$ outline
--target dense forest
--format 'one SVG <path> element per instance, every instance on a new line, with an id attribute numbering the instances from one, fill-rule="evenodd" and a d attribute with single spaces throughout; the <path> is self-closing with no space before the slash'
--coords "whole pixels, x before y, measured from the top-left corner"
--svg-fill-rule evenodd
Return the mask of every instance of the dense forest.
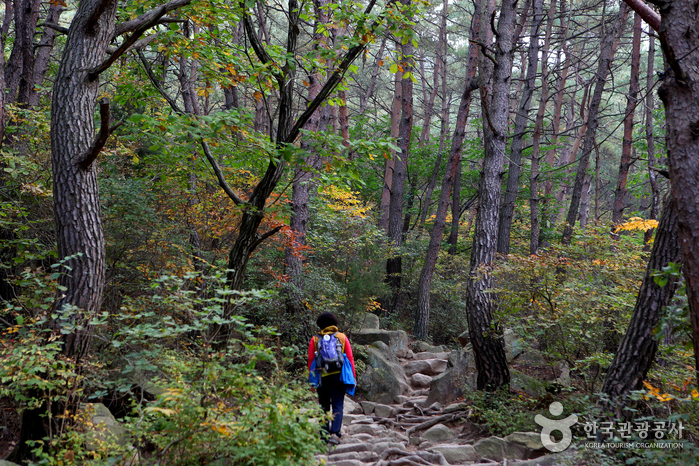
<path id="1" fill-rule="evenodd" d="M 335 312 L 354 347 L 358 381 L 355 402 L 375 402 L 376 347 L 405 362 L 420 351 L 443 355 L 452 374 L 464 362 L 463 377 L 433 411 L 470 442 L 540 429 L 534 417 L 556 415 L 556 401 L 577 416 L 570 456 L 545 464 L 695 464 L 699 452 L 699 1 L 583 0 L 364 1 L 82 0 L 3 0 L 0 67 L 0 456 L 19 464 L 318 465 L 326 448 L 319 434 L 321 411 L 307 382 L 306 351 L 321 311 Z M 672 438 L 679 446 L 583 448 L 590 424 L 603 421 L 668 426 L 655 440 Z M 105 407 L 119 435 L 95 436 L 87 408 Z M 458 464 L 430 452 L 393 461 L 390 448 L 375 464 Z M 374 345 L 365 326 L 369 314 L 377 316 L 390 341 Z M 422 390 L 429 401 L 435 400 L 437 374 Z M 393 420 L 379 421 L 396 429 L 403 408 L 393 406 Z M 450 401 L 461 403 L 458 417 L 442 407 Z M 409 405 L 401 394 L 380 403 Z M 622 442 L 647 440 L 634 429 Z M 395 347 L 406 334 L 412 350 Z M 508 462 L 478 450 L 479 458 Z M 424 417 L 427 406 L 409 406 Z"/>

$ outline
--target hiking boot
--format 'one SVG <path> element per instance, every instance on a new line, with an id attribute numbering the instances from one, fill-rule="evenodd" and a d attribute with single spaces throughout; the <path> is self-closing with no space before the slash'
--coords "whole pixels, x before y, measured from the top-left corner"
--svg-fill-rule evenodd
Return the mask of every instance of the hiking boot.
<path id="1" fill-rule="evenodd" d="M 327 443 L 333 445 L 338 445 L 342 443 L 341 439 L 340 438 L 337 434 L 334 433 L 328 438 Z"/>

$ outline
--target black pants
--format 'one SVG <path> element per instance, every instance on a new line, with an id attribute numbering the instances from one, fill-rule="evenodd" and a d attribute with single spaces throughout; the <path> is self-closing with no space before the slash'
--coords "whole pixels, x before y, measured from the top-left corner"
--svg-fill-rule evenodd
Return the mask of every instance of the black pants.
<path id="1" fill-rule="evenodd" d="M 340 431 L 342 426 L 345 389 L 345 385 L 340 380 L 340 373 L 322 377 L 322 383 L 317 389 L 320 404 L 324 412 L 332 412 L 334 416 L 333 420 L 330 424 L 325 426 L 326 430 L 333 434 L 341 435 Z"/>

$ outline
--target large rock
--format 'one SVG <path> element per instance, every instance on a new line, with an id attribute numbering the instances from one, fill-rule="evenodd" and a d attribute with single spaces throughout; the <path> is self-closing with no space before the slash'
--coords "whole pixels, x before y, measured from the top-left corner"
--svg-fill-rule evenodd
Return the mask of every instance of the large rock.
<path id="1" fill-rule="evenodd" d="M 357 403 L 352 400 L 349 396 L 345 395 L 343 407 L 343 414 L 356 414 L 362 412 L 362 407 Z"/>
<path id="2" fill-rule="evenodd" d="M 486 438 L 480 440 L 473 445 L 475 449 L 482 458 L 497 461 L 499 462 L 505 460 L 505 440 L 495 436 Z"/>
<path id="3" fill-rule="evenodd" d="M 441 453 L 450 464 L 462 464 L 475 462 L 479 461 L 481 457 L 472 445 L 435 445 L 428 450 Z"/>
<path id="4" fill-rule="evenodd" d="M 422 438 L 431 442 L 436 443 L 447 442 L 455 438 L 455 433 L 451 429 L 446 426 L 442 424 L 438 424 L 428 429 L 428 430 L 423 433 Z"/>
<path id="5" fill-rule="evenodd" d="M 426 342 L 422 341 L 417 341 L 412 344 L 414 350 L 418 352 L 422 352 L 439 353 L 444 352 L 444 348 L 441 346 L 433 346 Z"/>
<path id="6" fill-rule="evenodd" d="M 365 313 L 360 317 L 359 326 L 359 331 L 361 332 L 367 330 L 376 330 L 380 329 L 380 322 L 379 317 L 374 314 L 370 313 Z"/>
<path id="7" fill-rule="evenodd" d="M 524 460 L 538 458 L 550 452 L 543 446 L 541 439 L 541 434 L 534 432 L 515 432 L 505 437 L 505 456 L 509 459 L 520 459 Z"/>
<path id="8" fill-rule="evenodd" d="M 426 403 L 429 405 L 436 402 L 446 405 L 461 397 L 466 393 L 476 389 L 476 377 L 475 362 L 472 351 L 453 351 L 448 358 L 446 370 L 441 374 L 433 378 L 430 388 Z"/>
<path id="9" fill-rule="evenodd" d="M 442 359 L 428 359 L 424 360 L 415 360 L 407 362 L 404 366 L 405 373 L 408 376 L 419 373 L 431 376 L 441 374 L 447 368 L 447 361 Z"/>
<path id="10" fill-rule="evenodd" d="M 401 331 L 392 331 L 376 329 L 365 329 L 353 334 L 352 339 L 352 343 L 368 345 L 378 342 L 383 342 L 399 357 L 404 357 L 409 353 L 407 332 Z"/>
<path id="11" fill-rule="evenodd" d="M 510 369 L 511 378 L 510 383 L 511 388 L 514 390 L 523 392 L 532 397 L 537 398 L 546 394 L 546 390 L 547 384 L 535 378 L 529 376 L 519 371 L 512 369 Z"/>
<path id="12" fill-rule="evenodd" d="M 79 416 L 83 421 L 83 425 L 87 432 L 85 439 L 85 448 L 89 451 L 97 451 L 103 449 L 104 444 L 110 444 L 125 445 L 129 439 L 127 430 L 117 421 L 106 406 L 100 403 L 81 403 Z"/>
<path id="13" fill-rule="evenodd" d="M 9 461 L 0 459 L 0 466 L 21 466 L 17 464 Z"/>
<path id="14" fill-rule="evenodd" d="M 518 338 L 514 331 L 510 329 L 505 329 L 503 334 L 505 346 L 505 351 L 508 364 L 509 363 L 523 353 L 527 349 L 526 346 L 522 340 Z"/>
<path id="15" fill-rule="evenodd" d="M 398 396 L 407 394 L 410 389 L 408 380 L 401 365 L 393 352 L 384 342 L 377 342 L 367 348 L 367 367 L 359 377 L 358 384 L 358 389 L 364 396 L 366 400 L 372 401 L 383 404 L 392 404 Z"/>

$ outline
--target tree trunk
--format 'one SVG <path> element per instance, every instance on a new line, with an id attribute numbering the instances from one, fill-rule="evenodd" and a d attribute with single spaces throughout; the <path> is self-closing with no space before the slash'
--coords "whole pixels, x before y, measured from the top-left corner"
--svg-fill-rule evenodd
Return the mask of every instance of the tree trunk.
<path id="1" fill-rule="evenodd" d="M 599 124 L 598 115 L 604 89 L 619 38 L 623 32 L 625 22 L 629 9 L 622 0 L 619 9 L 618 17 L 612 28 L 604 33 L 600 46 L 600 55 L 599 64 L 596 75 L 594 92 L 591 98 L 587 122 L 587 128 L 582 155 L 580 159 L 572 192 L 570 205 L 562 238 L 562 244 L 570 244 L 574 227 L 578 214 L 584 179 L 588 168 L 590 156 L 594 147 L 594 142 L 597 128 Z"/>
<path id="2" fill-rule="evenodd" d="M 391 194 L 395 165 L 397 158 L 397 154 L 393 150 L 390 158 L 386 160 L 384 173 L 382 194 L 380 206 L 380 213 L 379 228 L 383 230 L 388 236 L 389 232 L 389 218 Z M 394 95 L 391 110 L 391 138 L 397 140 L 399 136 L 399 127 L 402 101 L 401 96 L 402 92 L 401 73 L 396 73 L 394 77 Z"/>
<path id="3" fill-rule="evenodd" d="M 430 128 L 429 128 L 433 111 L 434 103 L 439 87 L 439 77 L 443 69 L 446 70 L 446 54 L 448 45 L 447 38 L 447 26 L 448 0 L 444 0 L 443 5 L 442 18 L 439 33 L 439 41 L 437 45 L 437 59 L 435 63 L 434 70 L 433 88 L 428 101 L 425 112 L 425 122 L 420 137 L 420 147 L 423 147 L 429 141 Z M 432 174 L 429 180 L 424 200 L 421 211 L 419 223 L 421 227 L 424 226 L 428 213 L 442 158 L 442 146 L 438 151 Z M 443 103 L 447 96 L 443 95 Z M 447 122 L 442 121 L 442 126 Z"/>
<path id="4" fill-rule="evenodd" d="M 32 74 L 32 82 L 28 89 L 28 94 L 27 99 L 29 106 L 34 107 L 38 106 L 40 97 L 36 87 L 42 84 L 48 68 L 55 39 L 58 33 L 56 30 L 45 26 L 40 40 L 37 45 Z M 66 9 L 59 3 L 52 3 L 45 20 L 46 23 L 59 24 L 61 15 Z"/>
<path id="5" fill-rule="evenodd" d="M 360 100 L 359 115 L 364 115 L 367 105 L 369 100 L 373 94 L 377 78 L 380 70 L 386 43 L 388 36 L 386 33 L 383 37 L 380 47 L 375 60 L 369 85 L 365 93 L 362 95 Z"/>
<path id="6" fill-rule="evenodd" d="M 671 262 L 678 263 L 680 258 L 680 248 L 678 238 L 678 218 L 675 203 L 669 195 L 664 206 L 662 218 L 656 233 L 650 258 L 643 281 L 640 288 L 632 317 L 624 337 L 604 380 L 602 391 L 613 399 L 629 394 L 633 390 L 642 389 L 642 383 L 653 362 L 659 341 L 654 331 L 662 316 L 665 308 L 671 301 L 677 286 L 677 282 L 669 281 L 663 288 L 654 281 L 653 273 L 664 268 Z"/>
<path id="7" fill-rule="evenodd" d="M 313 173 L 297 168 L 294 174 L 294 180 L 292 188 L 292 201 L 290 223 L 290 228 L 294 235 L 292 247 L 287 247 L 285 251 L 285 263 L 290 285 L 287 310 L 290 314 L 298 314 L 304 308 L 303 299 L 304 282 L 303 277 L 303 258 L 300 252 L 300 248 L 306 245 L 307 225 L 309 217 L 308 207 L 312 186 Z M 327 0 L 314 0 L 314 7 L 316 21 L 313 36 L 314 50 L 318 53 L 328 47 L 328 40 L 321 31 L 330 21 L 327 5 Z M 311 101 L 317 97 L 323 87 L 322 78 L 322 70 L 315 66 L 308 75 L 308 100 Z M 321 126 L 321 121 L 327 121 L 328 117 L 322 115 L 328 113 L 331 107 L 325 106 L 313 113 L 306 124 L 305 129 L 312 133 L 325 131 L 325 127 Z M 303 137 L 300 144 L 303 151 L 310 154 L 306 159 L 306 165 L 317 169 L 320 165 L 320 156 L 316 154 L 312 142 Z M 322 63 L 319 55 L 318 62 Z"/>
<path id="8" fill-rule="evenodd" d="M 666 61 L 670 68 L 658 92 L 665 106 L 668 156 L 671 190 L 678 212 L 678 230 L 692 326 L 696 374 L 699 385 L 699 214 L 699 136 L 699 56 L 695 53 L 699 31 L 699 12 L 696 7 L 696 2 L 684 1 L 661 1 L 659 6 L 662 13 L 662 25 L 660 29 L 661 44 Z"/>
<path id="9" fill-rule="evenodd" d="M 497 228 L 503 167 L 508 125 L 509 95 L 511 80 L 513 53 L 513 35 L 516 17 L 516 1 L 504 0 L 500 11 L 495 48 L 495 62 L 493 73 L 492 97 L 487 104 L 484 126 L 490 129 L 490 137 L 485 137 L 485 150 L 482 173 L 479 185 L 479 208 L 476 216 L 474 238 L 471 255 L 469 279 L 467 283 L 466 302 L 470 342 L 473 348 L 477 372 L 477 389 L 482 390 L 494 390 L 509 383 L 510 378 L 506 360 L 502 335 L 497 325 L 493 326 L 494 298 L 491 291 L 493 279 L 487 269 L 495 261 Z"/>
<path id="10" fill-rule="evenodd" d="M 533 0 L 533 7 L 528 52 L 528 57 L 526 75 L 524 82 L 524 88 L 521 92 L 519 106 L 515 119 L 514 133 L 511 145 L 507 185 L 503 203 L 500 214 L 497 237 L 497 252 L 504 254 L 509 254 L 511 229 L 517 195 L 519 190 L 519 180 L 522 170 L 522 153 L 532 97 L 534 91 L 539 57 L 539 38 L 541 23 L 543 19 L 543 0 Z"/>
<path id="11" fill-rule="evenodd" d="M 401 81 L 401 107 L 398 137 L 398 146 L 400 150 L 400 157 L 395 161 L 391 187 L 389 214 L 388 235 L 394 247 L 400 247 L 403 242 L 403 208 L 407 163 L 410 149 L 413 118 L 413 83 L 411 79 L 405 76 L 406 72 L 413 72 L 412 54 L 414 49 L 410 40 L 406 43 L 401 46 L 401 63 L 403 70 L 403 75 Z M 402 267 L 400 254 L 387 260 L 387 278 L 392 291 L 392 296 L 389 311 L 394 312 L 400 309 L 401 279 Z M 411 0 L 401 0 L 402 7 L 409 8 Z"/>
<path id="12" fill-rule="evenodd" d="M 629 170 L 633 162 L 632 157 L 633 132 L 635 108 L 637 104 L 637 97 L 639 89 L 640 50 L 641 34 L 641 17 L 637 12 L 634 16 L 634 23 L 631 60 L 630 82 L 624 121 L 624 127 L 621 158 L 617 180 L 613 206 L 612 221 L 614 225 L 619 225 L 622 221 L 623 213 L 626 201 L 627 193 L 626 187 Z"/>
<path id="13" fill-rule="evenodd" d="M 651 199 L 649 217 L 651 219 L 657 219 L 659 208 L 659 199 L 660 197 L 656 170 L 655 169 L 655 153 L 653 123 L 654 98 L 653 93 L 647 90 L 645 110 L 645 130 L 647 146 L 649 180 L 651 191 Z M 648 55 L 646 89 L 651 90 L 654 84 L 654 79 L 655 39 L 653 35 L 649 35 L 649 44 Z M 648 245 L 651 238 L 652 238 L 653 230 L 646 230 L 644 237 L 644 243 Z"/>
<path id="14" fill-rule="evenodd" d="M 529 252 L 533 255 L 537 253 L 539 247 L 540 227 L 539 202 L 539 181 L 540 161 L 541 157 L 540 152 L 540 142 L 543 129 L 546 106 L 549 96 L 549 85 L 548 81 L 549 75 L 548 61 L 553 24 L 556 5 L 556 0 L 551 0 L 551 4 L 549 10 L 543 48 L 541 53 L 542 83 L 538 109 L 535 121 L 532 146 L 532 154 L 530 174 L 530 242 Z"/>
<path id="15" fill-rule="evenodd" d="M 446 219 L 452 188 L 456 189 L 455 182 L 460 173 L 461 161 L 466 124 L 468 116 L 472 92 L 476 89 L 474 79 L 477 65 L 478 51 L 474 42 L 470 42 L 467 62 L 466 83 L 457 115 L 456 125 L 445 173 L 443 177 L 437 210 L 424 265 L 421 271 L 418 286 L 418 306 L 415 333 L 416 338 L 424 339 L 428 336 L 431 284 L 446 224 Z M 478 37 L 481 17 L 480 12 L 476 3 L 476 10 L 473 15 L 469 35 L 473 41 Z M 452 206 L 452 215 L 457 212 L 456 217 L 458 223 L 459 211 L 458 196 Z"/>

